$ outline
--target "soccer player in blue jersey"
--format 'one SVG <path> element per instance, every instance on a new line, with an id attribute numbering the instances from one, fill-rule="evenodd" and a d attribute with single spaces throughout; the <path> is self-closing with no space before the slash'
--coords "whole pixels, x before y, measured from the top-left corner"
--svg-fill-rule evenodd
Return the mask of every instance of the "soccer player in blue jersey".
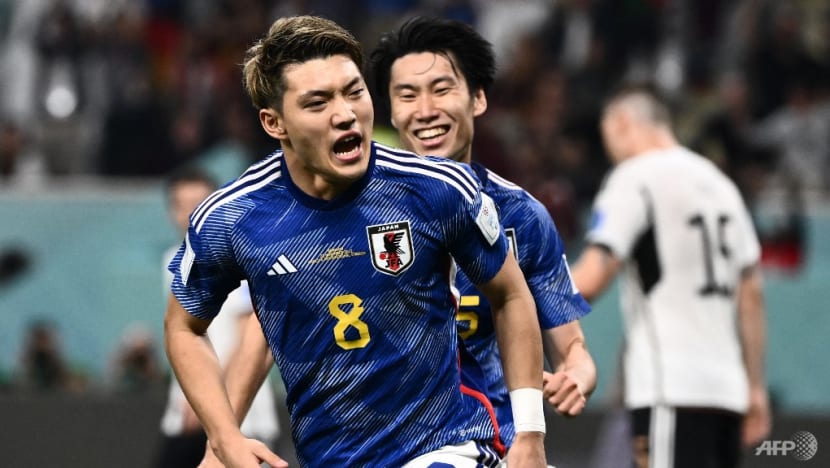
<path id="1" fill-rule="evenodd" d="M 518 431 L 508 456 L 510 468 L 545 466 L 542 383 L 542 343 L 533 300 L 501 226 L 492 200 L 480 191 L 478 180 L 469 167 L 439 158 L 425 158 L 381 146 L 371 141 L 374 112 L 361 70 L 363 54 L 355 38 L 334 22 L 311 16 L 280 18 L 246 54 L 244 81 L 266 133 L 279 141 L 282 148 L 206 199 L 191 216 L 188 232 L 170 267 L 175 276 L 165 321 L 165 346 L 177 378 L 207 432 L 211 448 L 226 467 L 287 466 L 260 442 L 243 437 L 237 425 L 257 387 L 261 384 L 268 353 L 275 359 L 286 387 L 292 434 L 300 463 L 305 466 L 405 466 L 494 466 L 502 449 L 490 404 L 469 368 L 459 369 L 464 347 L 459 347 L 456 324 L 455 264 L 479 287 L 490 301 Z M 205 332 L 226 296 L 243 279 L 247 280 L 267 347 L 227 387 Z"/>
<path id="2" fill-rule="evenodd" d="M 422 155 L 436 155 L 472 165 L 481 182 L 483 192 L 493 198 L 500 210 L 500 218 L 536 302 L 539 322 L 544 332 L 546 356 L 555 372 L 545 374 L 545 389 L 548 400 L 562 415 L 577 415 L 585 407 L 587 396 L 596 386 L 596 369 L 588 351 L 578 319 L 591 309 L 575 288 L 570 278 L 562 241 L 546 209 L 527 192 L 471 160 L 475 118 L 487 109 L 486 90 L 494 79 L 495 63 L 491 45 L 466 23 L 449 20 L 418 17 L 405 22 L 400 28 L 382 36 L 370 59 L 377 97 L 389 104 L 392 122 L 404 147 Z M 512 414 L 494 330 L 490 304 L 481 295 L 469 279 L 460 273 L 457 285 L 461 294 L 458 324 L 466 345 L 483 366 L 504 438 L 509 445 L 514 433 Z"/>

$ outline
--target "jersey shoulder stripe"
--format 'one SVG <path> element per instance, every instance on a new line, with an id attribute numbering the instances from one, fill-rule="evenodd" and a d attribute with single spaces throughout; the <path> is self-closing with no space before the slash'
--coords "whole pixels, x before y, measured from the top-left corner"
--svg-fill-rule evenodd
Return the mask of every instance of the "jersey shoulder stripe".
<path id="1" fill-rule="evenodd" d="M 463 165 L 448 159 L 437 157 L 422 157 L 412 152 L 377 144 L 378 162 L 387 167 L 394 167 L 405 172 L 411 172 L 429 175 L 436 178 L 448 177 L 454 180 L 458 189 L 467 190 L 473 197 L 479 184 L 469 171 L 465 170 Z M 435 171 L 434 175 L 428 171 Z"/>
<path id="2" fill-rule="evenodd" d="M 506 179 L 489 169 L 486 169 L 488 176 L 488 180 L 501 187 L 505 189 L 510 190 L 523 191 L 524 189 L 520 186 Z"/>
<path id="3" fill-rule="evenodd" d="M 246 194 L 258 190 L 273 181 L 281 177 L 282 151 L 278 151 L 262 161 L 253 165 L 234 181 L 215 192 L 199 205 L 191 216 L 191 223 L 197 232 L 200 231 L 209 215 L 221 206 Z"/>
<path id="4" fill-rule="evenodd" d="M 377 153 L 376 165 L 389 168 L 403 172 L 422 175 L 443 181 L 460 192 L 469 203 L 475 200 L 478 184 L 475 178 L 460 164 L 453 161 L 434 158 L 424 158 L 413 153 L 395 149 L 377 144 Z"/>
<path id="5" fill-rule="evenodd" d="M 486 172 L 486 182 L 484 186 L 483 191 L 492 197 L 501 208 L 505 209 L 504 213 L 505 217 L 502 221 L 506 221 L 508 217 L 512 217 L 513 221 L 522 224 L 526 224 L 531 219 L 544 221 L 546 219 L 550 221 L 550 215 L 546 207 L 529 192 L 519 185 L 502 177 L 488 169 L 484 168 Z M 513 214 L 508 216 L 508 211 Z"/>
<path id="6" fill-rule="evenodd" d="M 264 166 L 268 165 L 273 162 L 274 153 L 268 157 L 256 163 L 245 170 L 241 176 L 216 190 L 198 205 L 194 211 L 193 215 L 197 215 L 204 209 L 212 204 L 216 200 L 221 197 L 229 190 L 238 183 L 240 179 L 244 178 L 255 172 L 257 172 Z"/>

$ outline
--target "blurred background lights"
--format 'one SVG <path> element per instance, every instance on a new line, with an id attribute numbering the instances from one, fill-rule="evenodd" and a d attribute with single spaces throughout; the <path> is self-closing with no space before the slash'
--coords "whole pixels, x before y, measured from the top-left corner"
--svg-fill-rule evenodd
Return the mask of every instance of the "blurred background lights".
<path id="1" fill-rule="evenodd" d="M 63 85 L 57 85 L 50 89 L 46 96 L 45 101 L 46 109 L 50 116 L 59 119 L 63 119 L 68 117 L 74 113 L 78 104 L 77 94 L 70 87 Z"/>

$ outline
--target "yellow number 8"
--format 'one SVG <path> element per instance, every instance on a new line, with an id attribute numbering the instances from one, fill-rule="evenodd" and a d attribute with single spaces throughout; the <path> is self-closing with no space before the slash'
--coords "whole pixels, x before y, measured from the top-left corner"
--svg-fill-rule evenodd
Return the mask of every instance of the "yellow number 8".
<path id="1" fill-rule="evenodd" d="M 338 319 L 338 321 L 333 330 L 336 343 L 342 348 L 347 350 L 365 347 L 369 343 L 370 339 L 369 329 L 367 324 L 359 319 L 360 315 L 365 311 L 362 305 L 362 300 L 354 294 L 338 295 L 332 299 L 329 304 L 329 311 L 331 315 Z M 351 340 L 346 338 L 346 330 L 350 327 L 354 327 L 358 332 L 359 338 Z M 341 306 L 352 305 L 351 312 L 345 312 Z"/>

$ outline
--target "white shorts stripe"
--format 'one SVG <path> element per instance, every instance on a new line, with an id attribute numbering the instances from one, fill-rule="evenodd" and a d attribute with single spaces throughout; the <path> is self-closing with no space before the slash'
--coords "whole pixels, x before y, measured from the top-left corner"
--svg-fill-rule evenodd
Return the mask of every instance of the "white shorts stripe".
<path id="1" fill-rule="evenodd" d="M 468 441 L 460 444 L 444 446 L 436 450 L 422 455 L 405 464 L 402 468 L 428 468 L 434 463 L 439 463 L 448 464 L 456 468 L 469 468 L 492 467 L 498 466 L 499 458 L 495 452 L 487 446 L 476 441 Z"/>
<path id="2" fill-rule="evenodd" d="M 657 405 L 651 409 L 651 419 L 649 427 L 649 464 L 650 468 L 670 468 L 674 466 L 674 446 L 676 431 L 675 423 L 676 415 L 674 408 L 661 405 Z"/>

